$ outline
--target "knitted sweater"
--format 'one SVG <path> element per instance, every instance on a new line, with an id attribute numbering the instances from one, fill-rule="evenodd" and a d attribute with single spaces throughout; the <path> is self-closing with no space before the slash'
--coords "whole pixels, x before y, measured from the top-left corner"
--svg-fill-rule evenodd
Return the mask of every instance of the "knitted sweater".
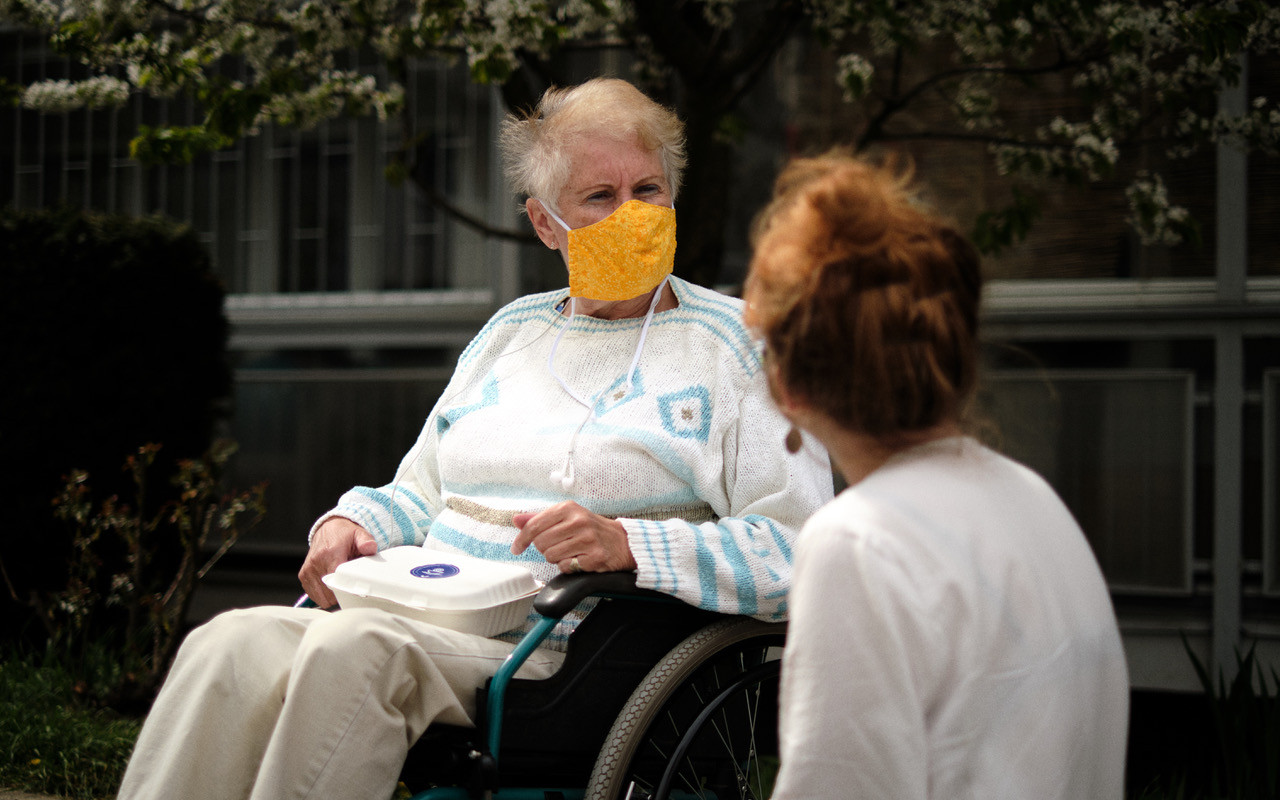
<path id="1" fill-rule="evenodd" d="M 514 557 L 512 514 L 540 510 L 567 499 L 623 523 L 637 568 L 637 585 L 664 592 L 706 609 L 773 620 L 785 619 L 794 540 L 803 521 L 832 497 L 831 475 L 826 453 L 812 445 L 790 457 L 782 445 L 788 425 L 771 403 L 758 352 L 741 322 L 741 302 L 672 277 L 678 307 L 654 315 L 630 384 L 626 381 L 641 338 L 643 319 L 606 320 L 578 315 L 571 320 L 555 310 L 565 291 L 526 296 L 498 311 L 461 355 L 457 369 L 391 484 L 380 488 L 355 487 L 315 524 L 333 516 L 347 517 L 371 532 L 380 548 L 428 542 L 431 547 L 524 565 L 545 581 L 559 572 L 533 548 Z M 585 608 L 557 628 L 546 646 L 560 649 Z M 547 365 L 554 349 L 554 371 L 575 394 L 592 404 L 594 415 L 565 389 Z M 558 478 L 568 466 L 575 480 L 566 488 Z M 566 323 L 570 326 L 556 347 L 555 340 Z"/>

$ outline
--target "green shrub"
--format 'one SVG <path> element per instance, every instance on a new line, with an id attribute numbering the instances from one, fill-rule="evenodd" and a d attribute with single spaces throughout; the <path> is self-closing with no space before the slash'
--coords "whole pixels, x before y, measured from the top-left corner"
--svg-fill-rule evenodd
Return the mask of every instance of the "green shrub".
<path id="1" fill-rule="evenodd" d="M 1192 654 L 1192 661 L 1211 707 L 1213 748 L 1208 777 L 1208 796 L 1233 800 L 1272 800 L 1280 796 L 1280 677 L 1274 668 L 1265 671 L 1252 646 L 1244 655 L 1237 654 L 1237 670 L 1229 682 L 1220 671 L 1215 684 L 1204 665 Z"/>
<path id="2" fill-rule="evenodd" d="M 30 211 L 0 210 L 0 332 L 7 389 L 0 393 L 0 447 L 8 466 L 2 492 L 7 521 L 0 535 L 0 558 L 8 565 L 19 601 L 0 592 L 0 636 L 28 635 L 38 646 L 41 631 L 25 608 L 34 594 L 64 587 L 73 550 L 71 533 L 53 517 L 51 503 L 74 468 L 93 473 L 97 502 L 129 489 L 131 478 L 119 466 L 147 442 L 162 442 L 165 448 L 156 463 L 151 512 L 170 498 L 167 479 L 180 460 L 198 457 L 207 450 L 230 392 L 230 370 L 226 356 L 227 325 L 222 306 L 224 291 L 212 273 L 207 256 L 191 230 L 157 218 L 142 219 L 65 209 Z M 181 556 L 176 543 L 155 552 L 155 563 L 169 570 Z"/>
<path id="3" fill-rule="evenodd" d="M 1234 675 L 1229 681 L 1220 669 L 1215 679 L 1184 639 L 1184 645 L 1203 690 L 1187 708 L 1187 717 L 1178 721 L 1183 739 L 1168 755 L 1162 773 L 1149 780 L 1142 774 L 1129 793 L 1130 800 L 1274 800 L 1280 796 L 1280 673 L 1263 668 L 1252 647 L 1243 654 L 1237 653 Z"/>
<path id="4" fill-rule="evenodd" d="M 265 513 L 265 482 L 246 492 L 224 491 L 221 477 L 236 446 L 228 440 L 219 440 L 201 459 L 182 459 L 170 481 L 177 494 L 150 512 L 148 475 L 161 447 L 147 444 L 125 462 L 132 479 L 134 491 L 124 499 L 114 495 L 95 505 L 87 472 L 74 471 L 55 503 L 55 515 L 72 529 L 73 554 L 67 566 L 67 583 L 57 591 L 35 591 L 27 602 L 44 628 L 47 652 L 70 672 L 83 696 L 114 708 L 141 713 L 148 707 L 176 651 L 197 582 L 235 544 L 241 533 L 257 524 Z M 177 549 L 177 561 L 158 567 L 155 555 L 163 543 Z M 0 579 L 12 591 L 11 569 L 0 559 Z M 121 552 L 120 558 L 103 558 L 103 552 Z M 103 654 L 111 668 L 103 669 Z"/>

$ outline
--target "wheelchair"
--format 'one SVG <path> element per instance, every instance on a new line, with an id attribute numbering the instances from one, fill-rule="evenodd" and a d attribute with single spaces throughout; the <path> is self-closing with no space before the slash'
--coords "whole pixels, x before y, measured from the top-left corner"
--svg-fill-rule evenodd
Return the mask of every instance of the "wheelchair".
<path id="1" fill-rule="evenodd" d="M 476 728 L 432 725 L 412 748 L 400 779 L 413 800 L 459 800 L 490 797 L 500 800 L 676 800 L 691 798 L 768 798 L 777 764 L 777 693 L 785 624 L 721 615 L 695 608 L 666 595 L 636 587 L 634 573 L 580 573 L 553 578 L 535 599 L 534 609 L 542 617 L 478 695 Z M 565 661 L 559 672 L 544 680 L 515 679 L 513 675 L 565 614 L 589 596 L 599 600 L 570 638 Z"/>

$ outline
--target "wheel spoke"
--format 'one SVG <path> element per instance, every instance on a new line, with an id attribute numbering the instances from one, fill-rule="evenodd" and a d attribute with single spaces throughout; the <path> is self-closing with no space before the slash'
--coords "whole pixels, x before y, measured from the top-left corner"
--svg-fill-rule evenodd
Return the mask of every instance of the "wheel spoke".
<path id="1" fill-rule="evenodd" d="M 758 794 L 752 787 L 752 765 L 756 765 L 756 777 L 759 777 L 757 740 L 756 735 L 761 688 L 757 685 L 743 692 L 742 700 L 746 721 L 747 749 L 743 752 L 741 760 L 733 741 L 733 722 L 728 715 L 728 702 L 720 712 L 721 720 L 713 725 L 735 774 L 740 798 L 755 798 Z"/>
<path id="2" fill-rule="evenodd" d="M 733 774 L 733 788 L 742 800 L 753 799 L 762 795 L 756 727 L 759 721 L 760 685 L 755 685 L 742 690 L 741 700 L 726 700 L 716 712 L 716 717 L 709 721 L 710 731 L 718 740 L 724 754 L 724 760 Z M 701 797 L 707 782 L 699 776 L 697 766 L 690 755 L 679 770 L 680 780 L 691 793 Z M 732 715 L 734 707 L 740 710 L 746 723 L 746 749 L 741 752 L 735 742 L 734 728 L 737 721 Z M 747 671 L 749 662 L 754 666 L 766 662 L 766 653 L 761 653 L 759 658 L 748 659 L 746 653 L 737 653 L 738 674 Z M 716 688 L 724 685 L 719 668 L 710 672 Z M 702 693 L 694 687 L 694 691 L 701 701 Z"/>
<path id="3" fill-rule="evenodd" d="M 616 776 L 596 785 L 605 790 L 590 797 L 623 800 L 630 790 L 630 800 L 654 800 L 659 791 L 674 792 L 676 797 L 763 800 L 768 796 L 765 766 L 771 762 L 775 738 L 769 732 L 774 716 L 765 706 L 772 701 L 776 704 L 777 667 L 760 668 L 781 652 L 782 638 L 778 629 L 738 620 L 690 639 L 650 673 L 670 682 L 653 684 L 637 695 L 639 717 L 620 741 L 632 740 L 629 752 L 610 774 Z M 743 635 L 744 629 L 757 627 L 762 631 Z"/>

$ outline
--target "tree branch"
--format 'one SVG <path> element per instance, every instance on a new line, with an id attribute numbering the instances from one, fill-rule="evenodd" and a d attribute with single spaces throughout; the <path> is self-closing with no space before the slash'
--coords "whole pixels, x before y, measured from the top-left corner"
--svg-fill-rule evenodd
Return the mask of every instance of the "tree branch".
<path id="1" fill-rule="evenodd" d="M 1037 67 L 1016 67 L 1004 65 L 980 64 L 944 70 L 924 78 L 902 94 L 898 94 L 897 87 L 899 76 L 898 68 L 902 54 L 900 49 L 895 58 L 895 67 L 892 96 L 881 98 L 883 109 L 869 121 L 866 131 L 859 137 L 856 147 L 859 151 L 874 141 L 887 140 L 883 130 L 889 119 L 905 108 L 926 92 L 948 81 L 956 80 L 973 75 L 987 74 L 1013 78 L 1024 78 L 1052 73 L 1083 66 L 1095 62 L 1097 58 L 1075 59 L 1060 58 L 1053 63 Z"/>
<path id="2" fill-rule="evenodd" d="M 687 82 L 705 75 L 707 66 L 707 48 L 705 43 L 692 31 L 681 13 L 671 14 L 669 8 L 664 8 L 652 0 L 637 0 L 633 4 L 637 29 L 647 35 L 666 60 L 669 66 Z"/>
<path id="3" fill-rule="evenodd" d="M 763 55 L 766 59 L 773 55 L 790 35 L 802 17 L 803 11 L 801 4 L 792 0 L 782 0 L 778 4 L 772 7 L 763 20 L 754 26 L 754 34 L 721 61 L 720 74 L 731 74 L 750 71 Z"/>
<path id="4" fill-rule="evenodd" d="M 511 241 L 521 244 L 535 244 L 539 241 L 533 231 L 511 230 L 492 225 L 482 218 L 459 207 L 436 189 L 429 175 L 424 174 L 422 163 L 417 154 L 427 135 L 414 133 L 412 129 L 414 114 L 411 102 L 407 100 L 405 108 L 398 118 L 401 130 L 401 143 L 394 157 L 403 165 L 410 180 L 420 188 L 429 202 L 450 217 L 485 236 Z"/>
<path id="5" fill-rule="evenodd" d="M 539 240 L 533 231 L 515 231 L 494 226 L 455 205 L 428 183 L 414 179 L 415 183 L 422 189 L 431 203 L 458 221 L 487 236 L 523 244 L 537 244 Z"/>

